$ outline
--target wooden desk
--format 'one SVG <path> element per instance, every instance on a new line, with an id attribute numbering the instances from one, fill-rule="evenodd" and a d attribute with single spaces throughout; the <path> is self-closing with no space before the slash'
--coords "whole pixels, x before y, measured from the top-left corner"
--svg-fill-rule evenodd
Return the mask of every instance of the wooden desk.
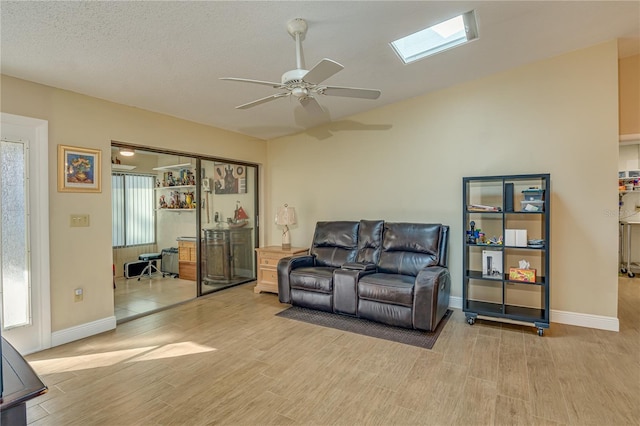
<path id="1" fill-rule="evenodd" d="M 270 247 L 256 248 L 257 256 L 257 284 L 254 289 L 255 293 L 265 292 L 278 293 L 277 265 L 280 259 L 287 257 L 308 254 L 308 248 L 293 247 L 288 250 L 283 250 L 281 246 L 268 246 Z"/>
<path id="2" fill-rule="evenodd" d="M 43 394 L 47 392 L 47 388 L 23 357 L 3 338 L 1 339 L 2 351 L 2 396 L 0 404 L 0 424 L 5 425 L 27 425 L 26 412 L 26 402 L 31 399 Z"/>

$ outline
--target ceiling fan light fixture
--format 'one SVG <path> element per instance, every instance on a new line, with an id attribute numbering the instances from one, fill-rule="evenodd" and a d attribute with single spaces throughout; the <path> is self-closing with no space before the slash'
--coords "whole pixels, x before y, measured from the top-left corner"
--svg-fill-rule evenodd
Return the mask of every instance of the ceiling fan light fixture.
<path id="1" fill-rule="evenodd" d="M 284 91 L 237 106 L 236 109 L 248 109 L 274 100 L 282 97 L 293 96 L 299 101 L 307 112 L 314 113 L 323 113 L 322 109 L 315 98 L 315 95 L 321 95 L 336 96 L 365 99 L 377 99 L 381 94 L 380 90 L 360 88 L 333 86 L 327 86 L 322 83 L 343 69 L 342 65 L 330 59 L 324 58 L 309 70 L 305 68 L 303 58 L 301 41 L 307 30 L 307 22 L 301 18 L 297 18 L 288 22 L 287 29 L 290 35 L 296 40 L 296 68 L 285 72 L 282 76 L 281 83 L 233 77 L 224 77 L 220 79 L 225 80 L 270 86 Z"/>
<path id="2" fill-rule="evenodd" d="M 307 97 L 308 95 L 308 91 L 306 88 L 302 87 L 296 87 L 291 90 L 292 95 L 299 99 L 303 99 Z"/>
<path id="3" fill-rule="evenodd" d="M 125 148 L 120 148 L 119 152 L 121 156 L 129 157 L 134 156 L 135 152 L 133 149 Z"/>

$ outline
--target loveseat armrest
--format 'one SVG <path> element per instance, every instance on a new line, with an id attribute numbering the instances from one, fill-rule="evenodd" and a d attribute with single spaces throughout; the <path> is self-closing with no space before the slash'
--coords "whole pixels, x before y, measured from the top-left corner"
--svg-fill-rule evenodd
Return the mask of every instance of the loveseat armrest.
<path id="1" fill-rule="evenodd" d="M 357 286 L 361 277 L 375 273 L 375 265 L 370 265 L 374 268 L 364 269 L 349 269 L 344 267 L 341 269 L 336 269 L 333 274 L 333 287 L 334 305 L 333 309 L 335 313 L 357 316 L 358 296 Z M 363 264 L 355 264 L 358 265 L 365 265 Z"/>
<path id="2" fill-rule="evenodd" d="M 278 291 L 279 301 L 283 303 L 291 303 L 290 294 L 290 284 L 289 277 L 292 270 L 303 267 L 311 267 L 315 265 L 315 258 L 311 255 L 286 257 L 279 260 L 277 268 L 278 286 Z"/>
<path id="3" fill-rule="evenodd" d="M 440 266 L 432 266 L 421 269 L 416 278 L 414 290 L 413 321 L 414 328 L 429 331 L 433 331 L 444 316 L 448 308 L 451 282 L 450 275 L 448 269 Z"/>
<path id="4" fill-rule="evenodd" d="M 372 271 L 376 270 L 376 265 L 372 263 L 371 263 L 349 262 L 342 265 L 341 269 L 351 270 L 364 271 Z"/>

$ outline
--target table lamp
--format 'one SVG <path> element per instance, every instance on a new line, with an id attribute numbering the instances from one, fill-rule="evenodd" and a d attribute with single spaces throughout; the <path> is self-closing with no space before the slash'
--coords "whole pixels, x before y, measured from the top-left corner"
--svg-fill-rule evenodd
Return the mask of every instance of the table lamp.
<path id="1" fill-rule="evenodd" d="M 288 225 L 292 225 L 297 223 L 296 218 L 295 209 L 284 203 L 284 206 L 279 208 L 277 212 L 275 220 L 277 225 L 284 226 L 282 237 L 282 249 L 287 250 L 291 249 L 290 236 Z"/>

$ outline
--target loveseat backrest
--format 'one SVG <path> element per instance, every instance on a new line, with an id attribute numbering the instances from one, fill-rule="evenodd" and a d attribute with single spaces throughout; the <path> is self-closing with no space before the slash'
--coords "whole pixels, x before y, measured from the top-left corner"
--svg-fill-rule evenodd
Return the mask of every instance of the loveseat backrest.
<path id="1" fill-rule="evenodd" d="M 383 230 L 384 226 L 384 221 L 380 220 L 361 220 L 359 225 L 358 238 L 358 246 L 357 263 L 364 263 L 377 264 L 379 260 L 382 243 Z"/>
<path id="2" fill-rule="evenodd" d="M 337 268 L 348 262 L 355 262 L 358 251 L 358 236 L 359 222 L 355 221 L 328 221 L 324 222 L 317 222 L 315 231 L 310 251 L 311 255 L 315 256 L 315 262 L 316 266 L 328 266 Z"/>
<path id="3" fill-rule="evenodd" d="M 378 271 L 384 273 L 395 273 L 414 276 L 424 267 L 440 265 L 442 246 L 446 244 L 446 239 L 448 235 L 448 230 L 443 230 L 444 227 L 440 224 L 387 223 L 384 226 L 382 249 L 378 266 Z M 446 255 L 444 261 L 446 262 Z"/>

